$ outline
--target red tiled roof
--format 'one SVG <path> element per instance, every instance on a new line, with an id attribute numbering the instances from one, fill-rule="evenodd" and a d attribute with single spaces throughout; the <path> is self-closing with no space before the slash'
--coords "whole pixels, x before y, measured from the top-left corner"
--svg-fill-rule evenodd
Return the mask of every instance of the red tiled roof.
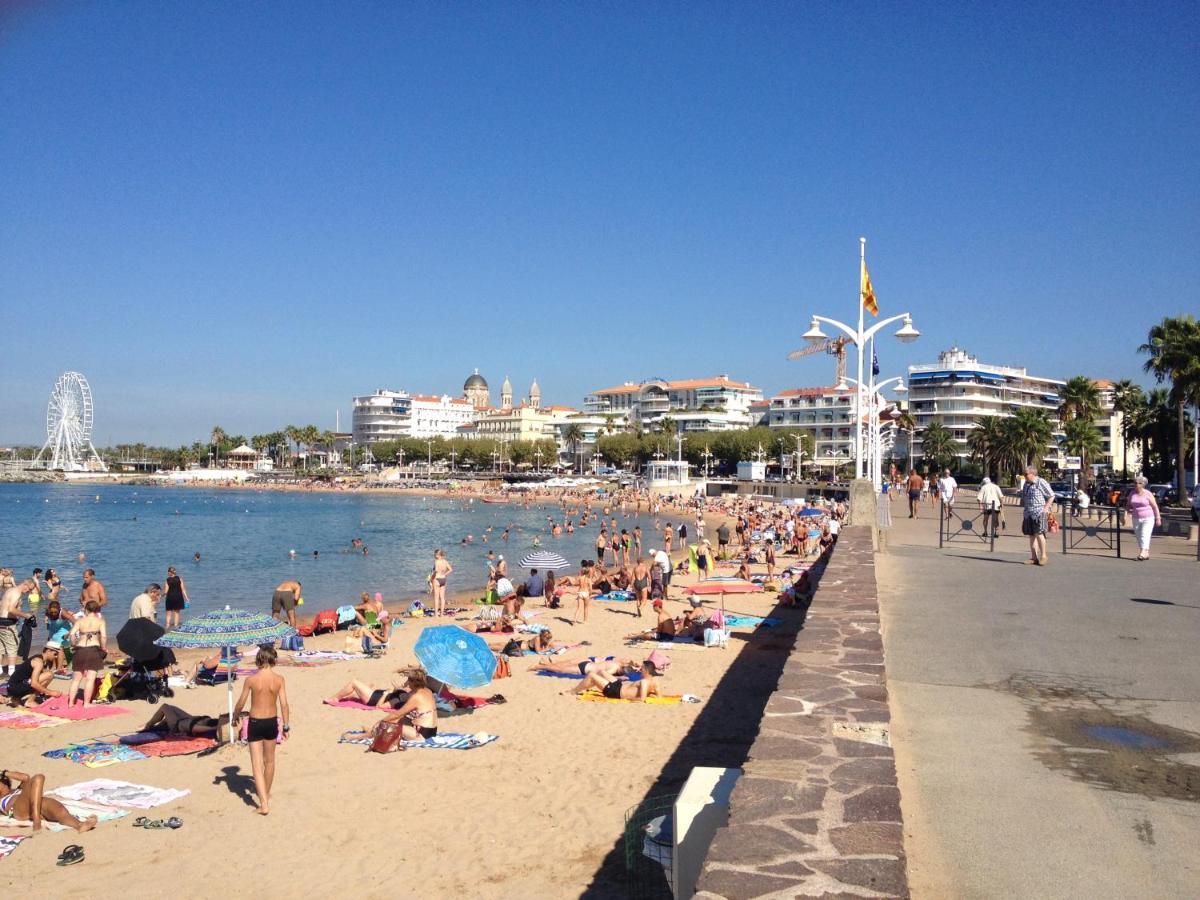
<path id="1" fill-rule="evenodd" d="M 839 393 L 834 391 L 834 386 L 828 387 L 810 387 L 787 389 L 779 392 L 775 397 L 819 397 L 828 394 Z"/>

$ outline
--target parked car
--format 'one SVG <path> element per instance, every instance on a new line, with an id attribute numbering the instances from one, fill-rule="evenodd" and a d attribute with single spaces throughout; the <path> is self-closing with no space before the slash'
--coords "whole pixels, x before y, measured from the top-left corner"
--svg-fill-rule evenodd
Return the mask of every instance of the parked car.
<path id="1" fill-rule="evenodd" d="M 1069 502 L 1073 501 L 1075 493 L 1075 487 L 1069 482 L 1059 481 L 1049 482 L 1056 500 L 1062 502 Z"/>

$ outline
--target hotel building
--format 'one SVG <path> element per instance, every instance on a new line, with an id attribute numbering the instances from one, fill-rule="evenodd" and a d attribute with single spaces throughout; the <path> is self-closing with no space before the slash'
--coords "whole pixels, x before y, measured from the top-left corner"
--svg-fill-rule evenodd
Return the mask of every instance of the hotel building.
<path id="1" fill-rule="evenodd" d="M 378 390 L 372 394 L 353 397 L 352 431 L 354 443 L 361 445 L 399 439 L 411 436 L 411 410 L 412 398 L 406 391 Z"/>
<path id="2" fill-rule="evenodd" d="M 673 381 L 654 379 L 639 383 L 627 382 L 618 386 L 598 390 L 587 396 L 584 403 L 586 413 L 603 417 L 611 416 L 623 427 L 651 430 L 659 425 L 664 418 L 672 418 L 680 432 L 749 428 L 754 422 L 752 406 L 763 401 L 762 390 L 746 382 L 735 382 L 723 374 L 710 378 Z"/>
<path id="3" fill-rule="evenodd" d="M 770 399 L 766 423 L 769 427 L 795 429 L 812 437 L 815 455 L 804 463 L 814 463 L 819 467 L 835 467 L 853 462 L 854 434 L 853 406 L 854 402 L 854 390 L 839 391 L 832 387 L 801 387 L 782 391 Z M 894 404 L 885 402 L 880 414 L 880 428 L 886 453 L 892 446 L 895 430 L 893 413 L 897 410 Z"/>

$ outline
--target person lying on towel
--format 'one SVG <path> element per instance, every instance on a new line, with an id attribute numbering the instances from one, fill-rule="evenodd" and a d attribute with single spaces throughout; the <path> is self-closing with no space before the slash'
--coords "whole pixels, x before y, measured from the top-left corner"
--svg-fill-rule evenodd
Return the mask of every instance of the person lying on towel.
<path id="1" fill-rule="evenodd" d="M 627 675 L 611 679 L 597 671 L 587 673 L 583 681 L 573 688 L 563 692 L 565 694 L 580 694 L 590 690 L 599 690 L 605 698 L 613 699 L 644 702 L 650 696 L 661 696 L 657 679 L 661 673 L 652 660 L 648 659 L 643 662 L 640 670 L 641 678 L 636 682 L 628 680 Z"/>
<path id="2" fill-rule="evenodd" d="M 142 727 L 141 732 L 155 732 L 165 735 L 178 735 L 192 737 L 201 737 L 218 739 L 223 743 L 228 743 L 228 714 L 223 714 L 218 717 L 202 715 L 193 716 L 176 706 L 169 704 L 162 704 L 147 723 Z"/>

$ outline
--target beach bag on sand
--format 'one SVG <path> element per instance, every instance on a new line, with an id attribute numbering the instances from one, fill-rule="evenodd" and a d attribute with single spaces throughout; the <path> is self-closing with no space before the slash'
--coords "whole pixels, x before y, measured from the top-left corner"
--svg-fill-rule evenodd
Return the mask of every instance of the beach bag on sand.
<path id="1" fill-rule="evenodd" d="M 373 729 L 371 743 L 369 747 L 369 752 L 384 753 L 405 749 L 399 743 L 401 736 L 401 727 L 399 723 L 381 722 Z"/>
<path id="2" fill-rule="evenodd" d="M 309 637 L 313 635 L 314 627 L 313 623 L 308 623 L 304 624 L 297 625 L 297 632 L 300 637 Z"/>
<path id="3" fill-rule="evenodd" d="M 281 639 L 280 644 L 280 648 L 285 651 L 299 651 L 304 649 L 304 639 L 298 634 L 294 635 L 290 635 Z"/>
<path id="4" fill-rule="evenodd" d="M 338 622 L 337 618 L 337 614 L 335 610 L 323 610 L 317 614 L 314 620 L 312 634 L 314 635 L 323 633 L 336 631 Z"/>
<path id="5" fill-rule="evenodd" d="M 497 663 L 495 672 L 493 676 L 493 680 L 503 678 L 511 677 L 511 671 L 507 657 L 502 654 L 497 656 Z"/>

